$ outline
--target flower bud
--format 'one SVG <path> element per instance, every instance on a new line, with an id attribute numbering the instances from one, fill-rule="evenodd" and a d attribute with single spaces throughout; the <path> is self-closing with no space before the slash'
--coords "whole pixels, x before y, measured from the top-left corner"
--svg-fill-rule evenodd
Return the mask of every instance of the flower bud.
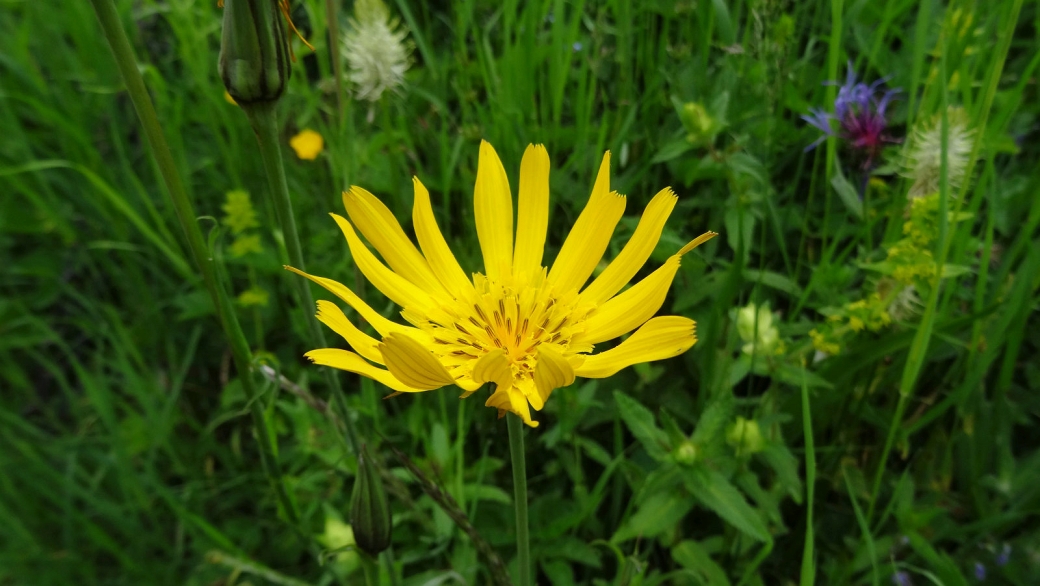
<path id="1" fill-rule="evenodd" d="M 230 96 L 240 105 L 246 105 L 277 100 L 283 92 L 290 76 L 289 50 L 284 22 L 277 0 L 225 0 L 221 46 L 218 64 L 219 73 Z"/>
<path id="2" fill-rule="evenodd" d="M 688 465 L 692 464 L 697 460 L 699 451 L 696 445 L 692 442 L 687 440 L 681 444 L 674 450 L 673 455 L 676 462 L 681 464 Z"/>
<path id="3" fill-rule="evenodd" d="M 737 455 L 747 455 L 759 452 L 764 448 L 764 441 L 757 421 L 753 420 L 748 420 L 742 417 L 737 417 L 736 421 L 731 425 L 727 432 L 726 437 L 727 443 L 736 449 Z"/>
<path id="4" fill-rule="evenodd" d="M 695 102 L 684 103 L 680 116 L 682 122 L 687 132 L 687 141 L 693 144 L 705 144 L 713 142 L 717 129 L 717 122 L 702 104 Z"/>
<path id="5" fill-rule="evenodd" d="M 358 469 L 351 501 L 351 522 L 357 547 L 374 556 L 391 545 L 392 526 L 391 515 L 387 497 L 378 470 L 368 454 L 366 445 L 362 447 L 358 460 Z"/>

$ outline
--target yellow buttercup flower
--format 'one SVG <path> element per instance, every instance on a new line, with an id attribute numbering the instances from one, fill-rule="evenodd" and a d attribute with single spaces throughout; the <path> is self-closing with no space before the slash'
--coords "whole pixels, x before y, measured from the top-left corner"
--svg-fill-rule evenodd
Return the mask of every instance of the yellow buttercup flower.
<path id="1" fill-rule="evenodd" d="M 609 152 L 604 157 L 590 198 L 549 270 L 542 263 L 549 210 L 549 158 L 544 146 L 529 145 L 522 159 L 515 233 L 512 197 L 505 170 L 491 144 L 482 141 L 474 194 L 475 224 L 486 271 L 468 278 L 449 248 L 436 223 L 428 191 L 416 177 L 414 187 L 413 225 L 419 248 L 411 242 L 388 208 L 370 193 L 356 185 L 342 195 L 349 219 L 332 214 L 345 236 L 357 267 L 376 288 L 401 307 L 406 326 L 384 318 L 341 283 L 285 267 L 319 284 L 343 300 L 377 331 L 381 339 L 372 338 L 353 325 L 335 303 L 318 301 L 318 319 L 346 339 L 355 352 L 330 347 L 305 353 L 313 362 L 361 374 L 401 393 L 431 390 L 454 384 L 463 389 L 463 399 L 488 382 L 497 385 L 485 405 L 516 414 L 533 427 L 529 406 L 541 411 L 553 390 L 570 384 L 578 377 L 603 379 L 632 364 L 670 358 L 687 351 L 696 341 L 694 320 L 678 316 L 656 317 L 684 254 L 717 235 L 710 231 L 687 244 L 654 272 L 622 292 L 653 252 L 677 199 L 670 189 L 661 190 L 647 206 L 632 237 L 611 264 L 586 286 L 608 245 L 625 208 L 625 197 L 609 190 Z M 594 346 L 636 330 L 626 340 L 608 350 L 592 355 Z M 360 240 L 362 235 L 383 258 L 386 265 Z"/>
<path id="2" fill-rule="evenodd" d="M 307 160 L 314 160 L 323 151 L 324 145 L 323 137 L 316 131 L 309 129 L 305 129 L 300 132 L 291 138 L 289 143 L 300 159 Z"/>

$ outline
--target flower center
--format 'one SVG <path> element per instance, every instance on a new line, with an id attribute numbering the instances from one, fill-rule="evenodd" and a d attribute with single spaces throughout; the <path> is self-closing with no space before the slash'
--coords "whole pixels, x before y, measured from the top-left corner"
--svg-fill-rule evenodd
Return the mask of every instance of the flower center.
<path id="1" fill-rule="evenodd" d="M 469 365 L 487 353 L 499 349 L 503 350 L 512 364 L 514 375 L 521 378 L 533 376 L 539 347 L 544 344 L 551 345 L 562 354 L 571 354 L 579 349 L 571 347 L 574 340 L 584 329 L 582 325 L 590 308 L 579 308 L 577 292 L 556 296 L 550 286 L 541 281 L 518 286 L 493 282 L 478 274 L 474 280 L 476 296 L 470 299 L 458 299 L 455 303 L 442 307 L 444 313 L 449 319 L 433 319 L 422 326 L 432 337 L 442 361 L 451 370 L 462 365 Z"/>

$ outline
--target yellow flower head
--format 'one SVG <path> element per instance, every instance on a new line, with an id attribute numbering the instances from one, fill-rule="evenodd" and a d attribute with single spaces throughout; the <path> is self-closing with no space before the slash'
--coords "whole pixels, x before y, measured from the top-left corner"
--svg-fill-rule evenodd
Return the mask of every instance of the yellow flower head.
<path id="1" fill-rule="evenodd" d="M 323 151 L 324 145 L 323 137 L 316 131 L 309 129 L 305 129 L 290 139 L 289 143 L 296 153 L 299 158 L 305 160 L 314 160 Z"/>
<path id="2" fill-rule="evenodd" d="M 505 171 L 492 145 L 482 141 L 474 197 L 475 224 L 486 271 L 466 277 L 437 227 L 428 190 L 415 178 L 413 224 L 419 247 L 411 242 L 388 208 L 366 190 L 355 186 L 342 195 L 349 219 L 332 214 L 345 236 L 356 265 L 368 280 L 402 309 L 407 326 L 386 319 L 341 283 L 288 268 L 328 289 L 358 312 L 380 335 L 379 341 L 361 332 L 333 302 L 318 301 L 318 319 L 345 338 L 355 352 L 331 348 L 312 350 L 306 354 L 313 362 L 365 375 L 400 393 L 430 390 L 453 384 L 463 389 L 463 399 L 488 382 L 497 386 L 485 405 L 515 413 L 533 428 L 529 405 L 540 411 L 554 389 L 572 384 L 576 377 L 605 378 L 632 364 L 669 358 L 687 351 L 696 341 L 694 320 L 677 316 L 656 317 L 684 254 L 717 235 L 710 231 L 689 243 L 643 280 L 620 292 L 648 259 L 678 198 L 667 188 L 659 192 L 648 205 L 634 233 L 615 260 L 586 286 L 608 245 L 625 208 L 625 197 L 609 190 L 609 152 L 604 157 L 589 200 L 549 270 L 542 263 L 549 210 L 549 158 L 544 146 L 530 145 L 522 158 L 515 232 L 512 196 Z M 636 330 L 627 339 L 610 349 L 593 355 L 593 346 Z M 380 261 L 361 240 L 364 236 L 385 261 Z"/>

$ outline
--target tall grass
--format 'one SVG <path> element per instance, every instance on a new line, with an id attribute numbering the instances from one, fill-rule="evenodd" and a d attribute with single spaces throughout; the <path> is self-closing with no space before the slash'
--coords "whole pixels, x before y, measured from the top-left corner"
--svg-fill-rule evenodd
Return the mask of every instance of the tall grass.
<path id="1" fill-rule="evenodd" d="M 616 256 L 652 195 L 668 184 L 681 196 L 649 269 L 707 228 L 723 235 L 685 258 L 665 310 L 697 319 L 699 342 L 687 355 L 557 391 L 527 438 L 529 521 L 536 583 L 561 584 L 882 584 L 904 571 L 915 583 L 974 584 L 981 564 L 988 583 L 1029 584 L 1040 573 L 1035 515 L 1039 494 L 1036 304 L 1040 265 L 1036 119 L 1037 6 L 1014 0 L 993 3 L 831 2 L 529 2 L 387 3 L 416 47 L 405 87 L 373 104 L 335 96 L 325 0 L 293 2 L 293 18 L 316 51 L 294 44 L 298 62 L 278 113 L 289 189 L 309 272 L 354 284 L 353 264 L 328 212 L 341 213 L 340 190 L 357 183 L 380 196 L 407 227 L 414 174 L 434 193 L 438 223 L 467 271 L 481 268 L 470 206 L 479 139 L 492 141 L 515 182 L 521 153 L 529 142 L 545 143 L 552 159 L 552 209 L 546 261 L 550 263 L 586 199 L 603 150 L 612 151 L 612 188 L 628 195 L 628 208 L 606 256 Z M 267 305 L 237 308 L 264 383 L 249 403 L 146 142 L 93 12 L 87 3 L 6 2 L 0 23 L 0 382 L 0 584 L 141 583 L 361 584 L 364 566 L 345 525 L 355 463 L 328 408 L 332 389 L 302 354 L 310 347 L 287 257 L 252 132 L 243 113 L 225 100 L 216 68 L 220 15 L 215 2 L 116 2 L 198 221 L 236 296 L 256 285 L 269 293 Z M 459 402 L 449 389 L 384 400 L 376 384 L 342 376 L 352 421 L 386 464 L 395 522 L 396 571 L 408 584 L 489 582 L 485 544 L 511 563 L 515 535 L 505 425 L 476 397 Z M 910 180 L 898 173 L 905 143 L 888 146 L 871 182 L 840 138 L 805 152 L 818 133 L 798 118 L 812 106 L 831 107 L 848 61 L 861 77 L 903 89 L 889 114 L 891 134 L 905 140 L 914 127 L 962 105 L 975 131 L 973 171 L 957 190 L 944 180 L 934 259 L 954 270 L 923 296 L 921 310 L 875 332 L 849 334 L 838 353 L 818 354 L 808 334 L 834 312 L 877 291 L 877 265 L 903 236 Z M 262 252 L 235 258 L 221 222 L 226 191 L 249 190 L 260 221 Z M 302 534 L 294 535 L 265 476 L 249 413 L 255 406 L 269 424 Z M 735 311 L 751 302 L 774 311 L 783 351 L 766 356 L 744 353 Z M 317 161 L 296 160 L 286 142 L 303 127 L 323 134 L 327 148 Z M 721 126 L 713 137 L 690 137 L 688 104 L 699 103 Z M 738 415 L 759 425 L 761 446 L 730 433 Z M 418 482 L 387 448 L 407 453 L 430 482 Z M 842 196 L 839 174 L 849 186 L 867 185 L 863 200 Z M 370 288 L 364 298 L 392 318 L 394 308 Z M 333 2 L 342 38 L 352 6 Z M 464 511 L 481 543 L 451 521 Z M 390 576 L 370 570 L 369 581 L 390 584 Z"/>

